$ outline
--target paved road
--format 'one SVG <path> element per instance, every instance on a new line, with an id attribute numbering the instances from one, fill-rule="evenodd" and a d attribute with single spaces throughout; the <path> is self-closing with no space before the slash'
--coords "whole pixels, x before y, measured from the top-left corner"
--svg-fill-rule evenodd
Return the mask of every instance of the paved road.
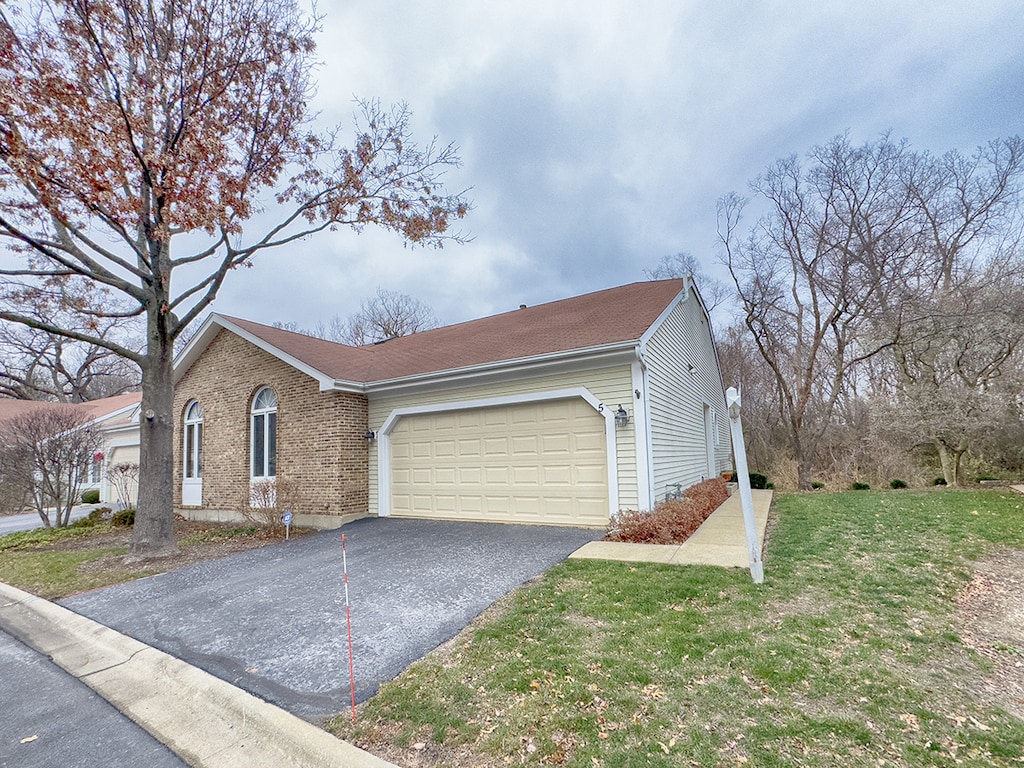
<path id="1" fill-rule="evenodd" d="M 340 530 L 313 535 L 63 600 L 62 605 L 180 658 L 306 719 L 317 720 L 345 709 L 350 701 Z M 454 635 L 496 599 L 539 574 L 587 542 L 601 537 L 599 530 L 373 518 L 357 521 L 342 528 L 347 542 L 357 701 L 362 701 L 420 657 Z"/>
<path id="2" fill-rule="evenodd" d="M 183 768 L 186 764 L 86 686 L 67 674 L 48 659 L 0 631 L 0 679 L 2 686 L 0 697 L 0 768 L 51 768 L 55 766 L 104 766 L 108 768 Z"/>
<path id="3" fill-rule="evenodd" d="M 44 525 L 37 512 L 31 512 L 21 514 L 0 516 L 0 535 L 19 531 L 36 529 Z M 92 510 L 101 505 L 80 505 L 72 508 L 70 520 L 73 521 L 85 516 Z M 55 512 L 51 510 L 51 521 Z"/>

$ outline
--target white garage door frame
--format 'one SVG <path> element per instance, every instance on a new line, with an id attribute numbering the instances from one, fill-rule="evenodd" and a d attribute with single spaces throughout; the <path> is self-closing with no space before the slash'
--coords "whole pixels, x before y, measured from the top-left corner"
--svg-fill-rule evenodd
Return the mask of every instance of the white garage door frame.
<path id="1" fill-rule="evenodd" d="M 384 517 L 391 514 L 391 434 L 402 417 L 414 415 L 429 414 L 560 400 L 582 399 L 604 418 L 606 446 L 609 516 L 615 514 L 619 509 L 618 498 L 617 457 L 614 412 L 584 387 L 571 388 L 479 399 L 434 403 L 425 405 L 396 408 L 390 412 L 377 434 L 378 468 L 378 516 Z"/>

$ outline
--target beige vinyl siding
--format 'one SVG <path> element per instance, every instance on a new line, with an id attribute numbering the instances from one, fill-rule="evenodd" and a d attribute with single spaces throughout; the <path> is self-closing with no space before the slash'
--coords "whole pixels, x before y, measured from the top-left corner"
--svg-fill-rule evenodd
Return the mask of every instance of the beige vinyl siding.
<path id="1" fill-rule="evenodd" d="M 655 501 L 664 499 L 676 484 L 684 488 L 731 468 L 731 457 L 724 394 L 711 334 L 704 312 L 692 292 L 686 300 L 675 307 L 647 342 L 645 353 L 647 375 L 653 493 Z M 714 471 L 709 474 L 705 433 L 705 403 L 713 410 L 714 438 Z"/>
<path id="2" fill-rule="evenodd" d="M 583 387 L 613 411 L 621 404 L 632 412 L 632 381 L 630 364 L 624 363 L 605 367 L 536 376 L 524 376 L 491 381 L 487 383 L 460 387 L 451 386 L 442 390 L 406 392 L 399 394 L 371 394 L 369 398 L 369 430 L 378 431 L 389 416 L 396 409 L 445 403 L 513 397 L 519 395 Z M 636 454 L 633 429 L 616 429 L 617 471 L 620 508 L 635 508 L 637 504 Z M 370 452 L 370 487 L 369 502 L 371 514 L 378 514 L 379 480 L 377 451 L 375 445 Z"/>
<path id="3" fill-rule="evenodd" d="M 115 446 L 109 450 L 106 459 L 106 467 L 112 467 L 122 463 L 139 464 L 140 460 L 140 448 L 136 444 L 126 446 Z M 103 486 L 106 497 L 102 501 L 106 503 L 112 503 L 116 501 L 116 491 L 106 478 Z M 131 499 L 137 501 L 138 493 L 137 482 L 132 482 L 130 486 L 129 495 Z"/>

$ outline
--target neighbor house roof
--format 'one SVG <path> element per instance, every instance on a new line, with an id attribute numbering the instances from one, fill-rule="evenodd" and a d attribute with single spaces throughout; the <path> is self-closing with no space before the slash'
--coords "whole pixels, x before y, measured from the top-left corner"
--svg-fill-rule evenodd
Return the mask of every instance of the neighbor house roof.
<path id="1" fill-rule="evenodd" d="M 76 406 L 86 411 L 92 419 L 101 419 L 116 416 L 130 417 L 131 409 L 141 403 L 142 392 L 133 392 L 81 403 Z"/>
<path id="2" fill-rule="evenodd" d="M 80 403 L 69 403 L 46 401 L 23 400 L 12 398 L 0 398 L 0 422 L 35 411 L 69 408 L 82 412 L 91 421 L 104 420 L 115 416 L 119 421 L 122 417 L 128 418 L 131 408 L 141 403 L 141 393 L 136 392 Z"/>
<path id="3" fill-rule="evenodd" d="M 335 343 L 237 318 L 214 315 L 209 322 L 239 329 L 299 363 L 332 379 L 363 384 L 385 382 L 432 373 L 461 370 L 507 361 L 527 360 L 576 351 L 595 350 L 638 341 L 687 287 L 683 279 L 635 283 L 549 303 L 522 308 L 492 316 L 395 338 L 377 344 L 355 347 Z M 188 347 L 179 360 L 179 375 L 192 360 Z"/>

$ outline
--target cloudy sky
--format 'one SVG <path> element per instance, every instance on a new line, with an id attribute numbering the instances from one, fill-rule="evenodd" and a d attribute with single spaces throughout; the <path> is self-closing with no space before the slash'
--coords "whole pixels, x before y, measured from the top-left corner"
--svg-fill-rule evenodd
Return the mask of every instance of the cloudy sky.
<path id="1" fill-rule="evenodd" d="M 314 104 L 325 126 L 352 119 L 354 96 L 409 103 L 416 138 L 458 143 L 464 166 L 447 176 L 450 188 L 469 188 L 475 207 L 464 224 L 474 241 L 434 250 L 404 248 L 398 236 L 379 232 L 324 234 L 282 251 L 260 255 L 254 268 L 231 275 L 213 309 L 262 322 L 294 322 L 306 328 L 337 313 L 344 319 L 380 286 L 427 302 L 447 324 L 639 280 L 665 255 L 687 250 L 718 276 L 715 201 L 729 191 L 745 192 L 747 182 L 777 157 L 800 154 L 844 131 L 858 144 L 890 131 L 917 149 L 970 151 L 991 139 L 1019 134 L 1024 113 L 1024 4 L 1017 0 L 894 2 L 632 0 L 628 2 L 427 0 L 319 1 L 325 23 L 320 39 L 319 89 Z"/>

